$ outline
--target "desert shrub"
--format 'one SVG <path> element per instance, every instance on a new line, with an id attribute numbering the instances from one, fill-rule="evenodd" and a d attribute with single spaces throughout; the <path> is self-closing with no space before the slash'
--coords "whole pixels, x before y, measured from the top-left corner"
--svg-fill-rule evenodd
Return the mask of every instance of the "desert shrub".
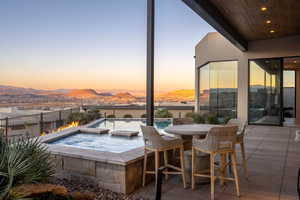
<path id="1" fill-rule="evenodd" d="M 33 198 L 39 200 L 46 200 L 50 199 L 65 200 L 69 199 L 68 195 L 69 195 L 67 190 L 64 186 L 49 184 L 23 184 L 12 189 L 10 192 L 12 198 L 11 199 L 29 198 Z"/>
<path id="2" fill-rule="evenodd" d="M 48 184 L 23 184 L 25 185 L 18 186 L 14 188 L 10 191 L 11 197 L 9 200 L 23 200 L 27 199 L 38 200 L 93 200 L 97 197 L 94 193 L 87 191 L 81 192 L 75 191 L 77 192 L 68 193 L 66 187 L 60 185 Z"/>
<path id="3" fill-rule="evenodd" d="M 155 113 L 155 117 L 158 118 L 172 118 L 173 117 L 172 113 L 167 110 L 168 109 L 163 108 L 162 109 L 158 109 Z"/>
<path id="4" fill-rule="evenodd" d="M 122 117 L 125 118 L 132 118 L 134 117 L 130 114 L 126 114 Z"/>
<path id="5" fill-rule="evenodd" d="M 145 113 L 141 115 L 141 118 L 146 118 L 147 116 L 147 114 Z"/>
<path id="6" fill-rule="evenodd" d="M 194 118 L 195 113 L 193 112 L 189 112 L 185 114 L 185 117 L 188 118 Z"/>
<path id="7" fill-rule="evenodd" d="M 96 196 L 94 193 L 89 192 L 85 191 L 87 192 L 75 192 L 71 193 L 70 198 L 70 199 L 75 200 L 94 200 Z"/>
<path id="8" fill-rule="evenodd" d="M 67 123 L 68 123 L 75 122 L 73 121 L 79 122 L 80 125 L 86 124 L 97 119 L 101 118 L 102 116 L 99 110 L 90 110 L 86 112 L 78 112 L 72 113 L 68 116 Z"/>
<path id="9" fill-rule="evenodd" d="M 213 114 L 209 114 L 208 116 L 207 114 L 207 123 L 210 124 L 219 124 L 219 121 L 217 116 Z"/>
<path id="10" fill-rule="evenodd" d="M 204 117 L 198 113 L 194 113 L 193 117 L 192 117 L 195 123 L 200 124 L 205 124 L 205 122 L 206 122 Z"/>
<path id="11" fill-rule="evenodd" d="M 40 143 L 38 139 L 22 139 L 12 142 L 8 144 L 0 137 L 0 195 L 0 199 L 6 200 L 10 198 L 10 193 L 13 187 L 15 187 L 24 184 L 38 183 L 46 180 L 55 173 L 52 167 L 50 155 L 47 151 L 46 147 Z"/>
<path id="12" fill-rule="evenodd" d="M 5 132 L 3 128 L 0 128 L 0 137 L 4 137 L 4 132 Z"/>
<path id="13" fill-rule="evenodd" d="M 115 118 L 117 117 L 113 114 L 109 114 L 111 115 L 107 115 L 107 118 Z"/>
<path id="14" fill-rule="evenodd" d="M 198 113 L 192 112 L 188 113 L 186 113 L 185 117 L 188 118 L 192 118 L 195 123 L 200 124 L 204 124 L 206 122 L 205 117 Z"/>
<path id="15" fill-rule="evenodd" d="M 87 119 L 85 118 L 85 114 L 80 112 L 74 112 L 76 113 L 71 113 L 68 117 L 66 122 L 67 122 L 68 124 L 73 122 L 75 121 L 80 123 L 78 124 L 82 124 L 86 123 Z"/>
<path id="16" fill-rule="evenodd" d="M 90 122 L 95 120 L 101 118 L 102 116 L 100 112 L 101 111 L 94 109 L 96 110 L 90 110 L 85 113 L 88 121 Z"/>
<path id="17" fill-rule="evenodd" d="M 229 112 L 228 114 L 227 112 L 225 116 L 224 114 L 223 121 L 221 121 L 225 124 L 227 124 L 230 119 L 232 119 L 236 118 L 236 112 Z"/>

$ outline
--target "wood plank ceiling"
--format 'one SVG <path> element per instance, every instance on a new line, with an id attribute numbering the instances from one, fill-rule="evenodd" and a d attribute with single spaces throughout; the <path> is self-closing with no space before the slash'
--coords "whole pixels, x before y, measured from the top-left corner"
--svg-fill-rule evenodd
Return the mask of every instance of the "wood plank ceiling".
<path id="1" fill-rule="evenodd" d="M 283 37 L 287 36 L 300 34 L 300 0 L 209 0 L 220 12 L 237 30 L 245 39 L 249 41 L 258 40 L 268 39 L 278 37 Z M 264 6 L 267 10 L 261 10 Z M 270 23 L 266 22 L 270 19 Z"/>
<path id="2" fill-rule="evenodd" d="M 294 57 L 292 58 L 285 58 L 284 61 L 284 69 L 287 70 L 300 70 L 300 57 Z"/>

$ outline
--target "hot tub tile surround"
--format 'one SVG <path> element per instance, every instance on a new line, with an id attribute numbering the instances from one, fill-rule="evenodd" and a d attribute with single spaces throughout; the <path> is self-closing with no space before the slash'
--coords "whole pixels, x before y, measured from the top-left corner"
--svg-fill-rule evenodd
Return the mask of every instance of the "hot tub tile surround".
<path id="1" fill-rule="evenodd" d="M 131 193 L 140 187 L 142 182 L 143 158 L 144 151 L 142 147 L 119 153 L 106 152 L 97 150 L 77 148 L 78 147 L 65 146 L 54 144 L 48 144 L 48 143 L 70 135 L 78 133 L 81 127 L 77 127 L 71 129 L 65 130 L 56 134 L 50 134 L 45 136 L 41 136 L 41 141 L 45 144 L 52 155 L 54 165 L 56 169 L 56 176 L 62 178 L 74 179 L 77 181 L 88 181 L 99 185 L 110 190 L 127 194 Z M 96 121 L 83 127 L 90 127 L 94 124 L 99 123 L 100 119 Z"/>

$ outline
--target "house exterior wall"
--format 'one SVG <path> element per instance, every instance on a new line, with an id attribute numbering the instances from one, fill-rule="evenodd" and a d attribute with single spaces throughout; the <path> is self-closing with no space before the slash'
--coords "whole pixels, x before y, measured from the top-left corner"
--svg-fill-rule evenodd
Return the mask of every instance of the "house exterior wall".
<path id="1" fill-rule="evenodd" d="M 218 61 L 230 61 L 234 60 L 238 61 L 238 100 L 237 104 L 238 118 L 244 120 L 248 120 L 248 63 L 249 59 L 264 58 L 289 57 L 296 56 L 300 56 L 300 35 L 287 37 L 283 38 L 264 40 L 249 42 L 248 51 L 244 52 L 241 51 L 237 48 L 225 38 L 220 34 L 215 32 L 213 33 L 209 33 L 196 45 L 195 50 L 196 84 L 196 97 L 200 96 L 198 86 L 199 79 L 197 71 L 198 71 L 198 68 L 209 62 Z M 196 100 L 196 111 L 198 108 L 198 100 Z"/>

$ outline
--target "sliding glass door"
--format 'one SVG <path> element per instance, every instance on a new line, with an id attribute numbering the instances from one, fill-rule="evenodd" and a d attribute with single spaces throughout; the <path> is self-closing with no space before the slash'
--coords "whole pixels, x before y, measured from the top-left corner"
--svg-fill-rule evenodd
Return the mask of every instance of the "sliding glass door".
<path id="1" fill-rule="evenodd" d="M 280 125 L 282 124 L 282 82 L 283 76 L 282 63 L 282 59 L 258 59 L 249 61 L 249 106 L 248 119 L 250 124 Z"/>

